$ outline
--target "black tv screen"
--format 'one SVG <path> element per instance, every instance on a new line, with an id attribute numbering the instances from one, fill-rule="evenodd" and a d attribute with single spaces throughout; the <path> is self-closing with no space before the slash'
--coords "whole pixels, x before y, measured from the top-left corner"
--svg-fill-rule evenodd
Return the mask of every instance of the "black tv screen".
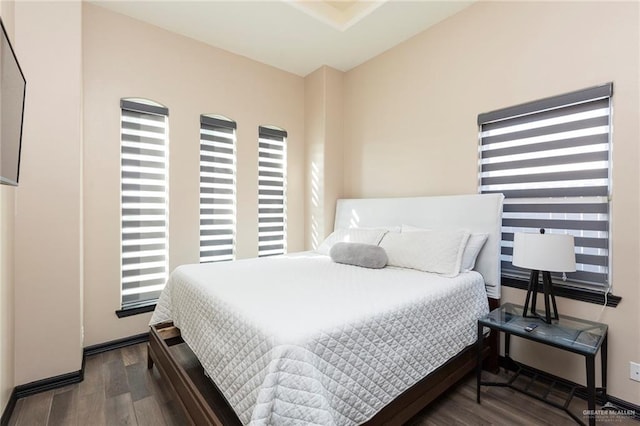
<path id="1" fill-rule="evenodd" d="M 22 130 L 25 96 L 26 81 L 12 47 L 2 20 L 0 18 L 0 26 L 2 27 L 0 43 L 0 184 L 17 186 L 19 176 Z"/>

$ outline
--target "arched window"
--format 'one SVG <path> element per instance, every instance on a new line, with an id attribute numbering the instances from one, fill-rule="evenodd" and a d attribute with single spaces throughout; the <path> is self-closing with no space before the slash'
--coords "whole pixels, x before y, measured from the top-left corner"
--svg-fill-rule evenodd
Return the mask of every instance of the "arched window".
<path id="1" fill-rule="evenodd" d="M 168 271 L 168 223 L 167 219 L 168 193 L 168 108 L 146 99 L 128 98 L 121 100 L 121 273 L 121 301 L 123 310 L 138 308 L 155 303 L 165 285 Z"/>
<path id="2" fill-rule="evenodd" d="M 209 262 L 233 260 L 235 256 L 236 210 L 236 123 L 226 117 L 209 115 L 200 115 L 200 262 Z"/>
<path id="3" fill-rule="evenodd" d="M 287 253 L 286 210 L 286 192 L 287 170 L 286 145 L 287 131 L 269 126 L 259 126 L 259 132 L 258 151 L 259 155 L 258 174 L 258 220 L 259 224 L 258 243 L 258 253 L 260 257 Z"/>

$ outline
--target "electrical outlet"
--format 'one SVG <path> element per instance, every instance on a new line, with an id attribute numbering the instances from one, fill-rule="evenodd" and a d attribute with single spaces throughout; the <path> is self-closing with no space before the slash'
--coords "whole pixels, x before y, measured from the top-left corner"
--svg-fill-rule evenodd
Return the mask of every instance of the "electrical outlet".
<path id="1" fill-rule="evenodd" d="M 630 362 L 630 378 L 631 380 L 640 381 L 640 363 Z"/>

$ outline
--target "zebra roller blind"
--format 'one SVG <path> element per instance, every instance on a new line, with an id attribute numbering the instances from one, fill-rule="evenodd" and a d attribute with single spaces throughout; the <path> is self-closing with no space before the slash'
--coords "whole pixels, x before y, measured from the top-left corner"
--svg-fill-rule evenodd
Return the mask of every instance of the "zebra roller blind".
<path id="1" fill-rule="evenodd" d="M 600 86 L 478 115 L 480 131 L 480 192 L 485 193 L 503 192 L 505 196 L 502 230 L 502 275 L 510 277 L 527 277 L 529 272 L 511 265 L 514 232 L 538 232 L 541 227 L 548 233 L 567 233 L 575 237 L 577 272 L 567 274 L 567 280 L 563 283 L 561 274 L 553 282 L 584 288 L 607 290 L 609 281 L 609 217 L 611 126 L 611 99 L 613 87 L 611 83 Z"/>
<path id="2" fill-rule="evenodd" d="M 258 173 L 258 220 L 259 224 L 258 241 L 258 255 L 262 257 L 286 253 L 286 142 L 287 132 L 282 130 L 260 126 L 259 131 L 258 152 L 259 156 Z"/>
<path id="3" fill-rule="evenodd" d="M 207 262 L 233 260 L 236 228 L 236 122 L 223 118 L 201 115 L 200 121 L 200 262 Z"/>
<path id="4" fill-rule="evenodd" d="M 121 104 L 121 281 L 122 309 L 127 309 L 154 302 L 159 296 L 166 283 L 168 267 L 168 253 L 167 210 L 168 193 L 167 189 L 168 177 L 168 110 L 154 103 L 138 100 L 122 99 Z"/>

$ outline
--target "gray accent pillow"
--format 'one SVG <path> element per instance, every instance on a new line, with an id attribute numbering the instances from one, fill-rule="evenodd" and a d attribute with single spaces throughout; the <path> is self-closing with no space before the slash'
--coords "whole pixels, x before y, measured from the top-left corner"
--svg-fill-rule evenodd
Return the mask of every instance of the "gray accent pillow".
<path id="1" fill-rule="evenodd" d="M 338 242 L 333 245 L 328 253 L 334 262 L 368 268 L 379 269 L 385 267 L 388 260 L 386 252 L 383 248 L 376 245 L 346 242 Z"/>

